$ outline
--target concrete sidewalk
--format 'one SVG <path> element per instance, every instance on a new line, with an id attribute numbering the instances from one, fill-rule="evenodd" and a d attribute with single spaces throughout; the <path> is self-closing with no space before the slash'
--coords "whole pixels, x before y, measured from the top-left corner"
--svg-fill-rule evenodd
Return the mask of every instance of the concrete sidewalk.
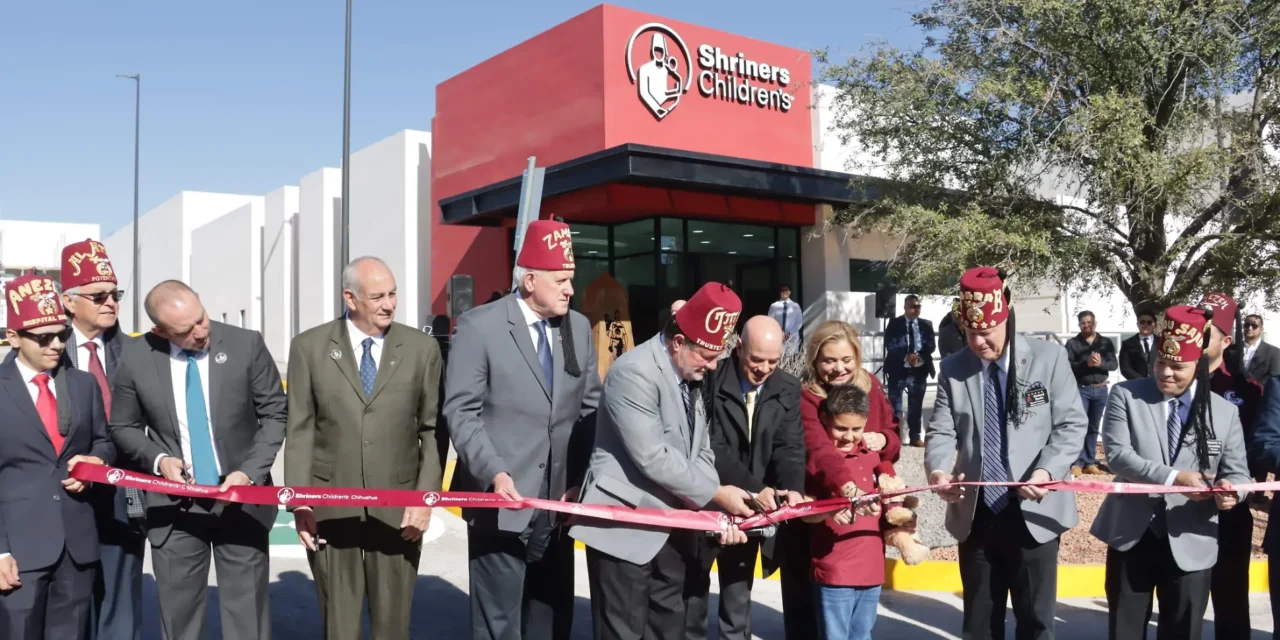
<path id="1" fill-rule="evenodd" d="M 410 638 L 460 638 L 469 636 L 465 523 L 445 511 L 435 510 L 441 527 L 439 537 L 425 546 L 414 601 Z M 885 592 L 881 600 L 880 617 L 873 636 L 878 639 L 959 640 L 963 601 L 955 594 Z M 271 604 L 274 634 L 278 638 L 312 638 L 322 636 L 312 577 L 305 561 L 291 551 L 272 557 Z M 1106 608 L 1102 599 L 1066 599 L 1059 602 L 1057 637 L 1063 640 L 1093 640 L 1106 637 Z M 759 580 L 754 589 L 753 633 L 764 640 L 783 637 L 780 588 L 778 581 Z M 575 640 L 590 638 L 589 593 L 584 553 L 577 552 Z M 1254 640 L 1266 640 L 1272 636 L 1268 593 L 1251 595 Z M 146 640 L 161 639 L 155 596 L 155 585 L 148 561 L 146 583 Z M 216 637 L 220 637 L 216 587 L 210 588 L 209 618 Z M 1213 638 L 1213 623 L 1206 624 L 1205 638 Z M 1010 613 L 1009 638 L 1013 631 Z"/>

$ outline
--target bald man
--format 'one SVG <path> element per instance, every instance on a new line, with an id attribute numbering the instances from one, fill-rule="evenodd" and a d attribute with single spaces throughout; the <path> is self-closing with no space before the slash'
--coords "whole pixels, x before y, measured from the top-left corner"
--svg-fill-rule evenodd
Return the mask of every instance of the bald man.
<path id="1" fill-rule="evenodd" d="M 710 386 L 713 394 L 710 436 L 721 484 L 732 484 L 752 492 L 763 507 L 770 511 L 781 504 L 797 504 L 802 498 L 806 459 L 800 415 L 800 383 L 796 377 L 778 368 L 783 352 L 783 331 L 777 320 L 761 315 L 748 319 L 728 365 L 719 367 Z M 720 592 L 719 621 L 721 639 L 750 639 L 751 591 L 758 548 L 763 558 L 763 574 L 767 577 L 780 566 L 775 556 L 775 537 L 721 549 L 712 542 L 702 547 L 700 560 L 685 581 L 691 593 L 686 610 L 687 638 L 706 638 L 708 626 L 708 598 L 711 562 L 718 559 Z M 807 588 L 807 576 L 799 576 L 801 588 Z M 784 566 L 784 579 L 792 577 Z"/>
<path id="2" fill-rule="evenodd" d="M 163 281 L 145 297 L 145 310 L 155 327 L 142 339 L 124 344 L 112 389 L 112 411 L 109 431 L 120 455 L 131 459 L 134 465 L 171 481 L 221 487 L 273 484 L 270 472 L 285 435 L 286 400 L 276 365 L 259 333 L 210 320 L 197 294 L 181 281 Z M 206 595 L 211 560 L 216 566 L 223 635 L 229 638 L 270 638 L 268 548 L 277 508 L 271 505 L 222 504 L 209 499 L 174 499 L 158 493 L 145 494 L 147 524 L 164 638 L 175 640 L 198 640 L 205 637 Z"/>

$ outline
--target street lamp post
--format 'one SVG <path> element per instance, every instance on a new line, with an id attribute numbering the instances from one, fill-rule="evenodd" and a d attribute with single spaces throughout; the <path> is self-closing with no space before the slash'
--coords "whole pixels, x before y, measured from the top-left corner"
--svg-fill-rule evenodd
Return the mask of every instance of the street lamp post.
<path id="1" fill-rule="evenodd" d="M 341 197 L 339 262 L 335 267 L 337 316 L 341 317 L 345 311 L 341 273 L 344 267 L 349 261 L 349 212 L 350 190 L 350 105 L 351 59 L 352 0 L 347 0 L 346 5 L 345 49 L 344 70 L 343 147 Z"/>
<path id="2" fill-rule="evenodd" d="M 141 298 L 139 224 L 139 162 L 140 140 L 140 73 L 131 75 L 117 74 L 117 78 L 133 79 L 136 85 L 135 100 L 135 141 L 134 174 L 133 223 L 132 271 L 133 307 L 133 333 L 138 333 L 140 324 L 140 304 Z"/>

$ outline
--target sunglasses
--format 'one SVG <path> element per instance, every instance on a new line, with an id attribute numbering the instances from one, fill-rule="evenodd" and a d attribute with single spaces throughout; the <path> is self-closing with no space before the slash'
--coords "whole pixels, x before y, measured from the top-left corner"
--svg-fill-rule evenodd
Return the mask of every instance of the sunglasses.
<path id="1" fill-rule="evenodd" d="M 118 302 L 124 297 L 125 291 L 121 289 L 108 292 L 102 292 L 90 294 L 84 293 L 78 293 L 72 294 L 89 300 L 96 305 L 101 305 L 106 303 L 109 298 Z"/>
<path id="2" fill-rule="evenodd" d="M 65 345 L 71 338 L 73 329 L 69 325 L 60 331 L 53 333 L 36 333 L 25 330 L 19 330 L 15 332 L 24 339 L 34 340 L 41 348 L 48 347 L 56 337 Z"/>
<path id="3" fill-rule="evenodd" d="M 1255 329 L 1260 328 L 1260 325 L 1255 323 L 1245 323 L 1243 326 L 1250 329 Z"/>
<path id="4" fill-rule="evenodd" d="M 1153 324 L 1156 322 L 1154 320 L 1146 319 L 1139 319 L 1138 322 L 1139 325 L 1148 325 Z"/>

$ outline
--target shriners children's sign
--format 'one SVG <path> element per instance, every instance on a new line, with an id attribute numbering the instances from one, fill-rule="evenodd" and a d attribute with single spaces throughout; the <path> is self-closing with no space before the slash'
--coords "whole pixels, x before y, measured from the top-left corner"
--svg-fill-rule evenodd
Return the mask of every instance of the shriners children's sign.
<path id="1" fill-rule="evenodd" d="M 659 121 L 676 109 L 695 82 L 693 65 L 695 60 L 685 42 L 673 28 L 652 21 L 640 26 L 631 36 L 626 45 L 625 60 L 630 80 L 637 87 L 640 100 Z M 743 51 L 732 55 L 713 45 L 704 43 L 697 47 L 696 65 L 700 70 L 697 74 L 696 83 L 700 96 L 786 113 L 792 108 L 793 96 L 787 88 L 791 81 L 791 72 L 786 68 L 747 58 Z M 636 44 L 649 44 L 648 55 L 637 58 Z"/>

